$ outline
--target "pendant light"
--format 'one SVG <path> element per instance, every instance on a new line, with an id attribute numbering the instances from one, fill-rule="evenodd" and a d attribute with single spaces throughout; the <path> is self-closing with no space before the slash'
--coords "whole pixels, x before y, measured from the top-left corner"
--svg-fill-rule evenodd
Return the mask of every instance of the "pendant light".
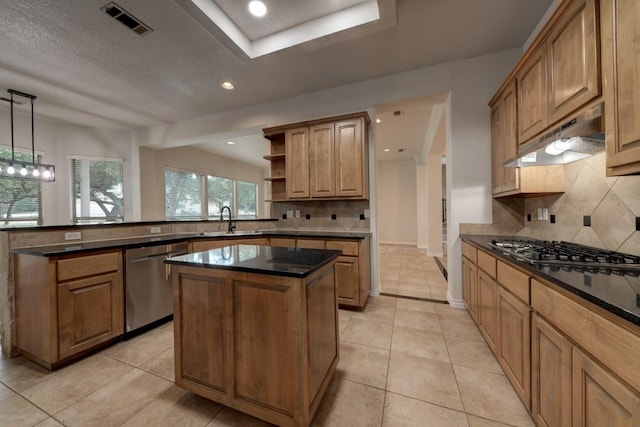
<path id="1" fill-rule="evenodd" d="M 11 159 L 4 159 L 0 158 L 0 177 L 20 179 L 30 179 L 45 182 L 55 182 L 55 166 L 53 165 L 40 163 L 36 161 L 34 138 L 34 102 L 36 96 L 12 89 L 8 89 L 11 98 L 7 100 L 10 104 L 11 134 Z M 31 162 L 24 161 L 20 160 L 16 161 L 15 154 L 14 129 L 14 102 L 15 104 L 14 96 L 17 96 L 29 99 L 31 104 L 31 146 L 32 150 Z"/>

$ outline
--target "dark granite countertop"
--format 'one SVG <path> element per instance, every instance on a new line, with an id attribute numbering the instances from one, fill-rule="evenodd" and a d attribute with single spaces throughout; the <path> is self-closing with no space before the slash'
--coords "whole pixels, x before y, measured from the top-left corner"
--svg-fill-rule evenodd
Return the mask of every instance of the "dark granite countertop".
<path id="1" fill-rule="evenodd" d="M 521 261 L 491 245 L 491 239 L 519 239 L 523 237 L 479 235 L 462 235 L 461 239 L 481 248 L 496 257 L 530 272 L 532 276 L 537 276 L 550 282 L 620 317 L 640 326 L 640 270 L 610 269 L 598 268 L 596 263 L 593 268 L 568 268 Z"/>
<path id="2" fill-rule="evenodd" d="M 199 232 L 175 234 L 151 235 L 128 238 L 104 240 L 85 242 L 79 241 L 62 244 L 16 248 L 12 248 L 10 252 L 39 256 L 59 256 L 72 253 L 79 253 L 110 249 L 130 249 L 156 245 L 169 244 L 201 239 L 207 239 L 226 240 L 224 239 L 271 237 L 279 236 L 287 237 L 333 238 L 361 240 L 372 234 L 368 232 L 317 231 L 291 230 L 265 230 L 256 232 L 248 231 L 239 231 L 232 234 L 221 232 Z"/>
<path id="3" fill-rule="evenodd" d="M 167 259 L 164 263 L 179 265 L 230 270 L 244 272 L 302 278 L 306 277 L 339 256 L 342 251 L 313 249 L 289 248 L 252 245 L 233 245 L 229 246 L 175 257 Z"/>

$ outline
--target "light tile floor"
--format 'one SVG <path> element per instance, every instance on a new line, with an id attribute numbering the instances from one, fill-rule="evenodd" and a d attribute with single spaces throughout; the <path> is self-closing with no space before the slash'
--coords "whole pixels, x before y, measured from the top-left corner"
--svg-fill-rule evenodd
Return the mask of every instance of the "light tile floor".
<path id="1" fill-rule="evenodd" d="M 314 420 L 314 426 L 430 426 L 466 426 L 470 427 L 533 426 L 532 421 L 467 313 L 444 304 L 384 296 L 371 299 L 363 313 L 340 310 L 340 364 Z M 173 384 L 173 332 L 171 322 L 134 339 L 119 343 L 68 367 L 49 373 L 21 357 L 0 359 L 0 426 L 251 426 L 262 427 L 268 424 L 184 391 Z M 390 248 L 382 258 L 385 268 L 381 270 L 389 283 L 394 283 L 399 293 L 410 295 L 414 289 L 421 296 L 440 297 L 441 272 L 414 248 Z"/>

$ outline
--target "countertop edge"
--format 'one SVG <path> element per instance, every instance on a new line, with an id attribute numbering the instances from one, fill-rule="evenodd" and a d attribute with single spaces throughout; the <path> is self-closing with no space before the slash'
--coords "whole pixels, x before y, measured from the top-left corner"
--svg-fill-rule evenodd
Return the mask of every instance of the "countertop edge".
<path id="1" fill-rule="evenodd" d="M 584 300 L 589 302 L 618 317 L 632 323 L 637 326 L 640 326 L 640 317 L 630 312 L 597 297 L 580 290 L 568 283 L 548 275 L 541 271 L 534 268 L 523 262 L 514 259 L 497 251 L 483 242 L 495 238 L 518 238 L 513 236 L 479 235 L 460 235 L 461 240 L 466 242 L 478 248 L 486 251 L 505 262 L 530 274 L 532 278 L 538 277 L 542 280 L 553 284 Z"/>

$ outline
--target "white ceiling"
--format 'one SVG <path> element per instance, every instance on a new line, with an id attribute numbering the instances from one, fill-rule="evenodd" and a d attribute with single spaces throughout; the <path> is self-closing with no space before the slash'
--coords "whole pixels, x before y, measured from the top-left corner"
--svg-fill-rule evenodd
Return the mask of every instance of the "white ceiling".
<path id="1" fill-rule="evenodd" d="M 102 11 L 108 0 L 0 0 L 0 90 L 11 88 L 38 95 L 37 113 L 48 117 L 90 126 L 126 128 L 163 124 L 316 91 L 458 59 L 471 57 L 522 45 L 549 6 L 552 0 L 377 0 L 383 6 L 396 3 L 391 27 L 375 22 L 252 59 L 239 48 L 189 0 L 117 0 L 118 4 L 154 30 L 142 38 Z M 281 30 L 294 24 L 297 19 L 310 19 L 301 13 L 323 14 L 327 11 L 317 7 L 331 3 L 339 9 L 345 6 L 336 0 L 264 0 L 275 11 L 276 17 L 267 19 L 278 25 L 274 30 Z M 241 26 L 251 25 L 240 14 L 247 3 L 243 0 L 215 0 Z M 269 26 L 256 25 L 252 37 L 259 37 L 269 33 Z M 225 80 L 231 80 L 237 89 L 228 92 L 219 86 Z M 215 146 L 226 146 L 226 141 L 215 141 Z"/>

